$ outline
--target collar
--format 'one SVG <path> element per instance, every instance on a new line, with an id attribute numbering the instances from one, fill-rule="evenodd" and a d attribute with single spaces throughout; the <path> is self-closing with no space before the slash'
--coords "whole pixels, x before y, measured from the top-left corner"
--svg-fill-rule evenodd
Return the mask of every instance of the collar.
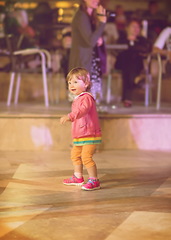
<path id="1" fill-rule="evenodd" d="M 81 93 L 74 98 L 76 99 L 80 96 L 84 95 L 85 94 L 89 94 L 94 100 L 94 98 L 91 93 L 87 92 L 83 92 Z"/>

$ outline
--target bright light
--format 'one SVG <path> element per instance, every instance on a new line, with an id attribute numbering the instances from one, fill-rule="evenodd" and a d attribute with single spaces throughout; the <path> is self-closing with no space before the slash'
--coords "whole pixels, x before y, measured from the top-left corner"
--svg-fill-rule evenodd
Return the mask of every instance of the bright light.
<path id="1" fill-rule="evenodd" d="M 64 13 L 64 11 L 61 7 L 58 11 L 58 12 L 61 17 Z"/>
<path id="2" fill-rule="evenodd" d="M 55 5 L 57 8 L 71 8 L 73 5 L 73 3 L 68 1 L 64 1 L 60 2 L 56 2 Z"/>
<path id="3" fill-rule="evenodd" d="M 77 4 L 76 2 L 73 6 L 76 8 L 80 7 L 79 6 L 78 2 Z"/>
<path id="4" fill-rule="evenodd" d="M 5 2 L 1 2 L 0 0 L 0 6 L 5 6 Z"/>
<path id="5" fill-rule="evenodd" d="M 37 5 L 37 3 L 32 3 L 34 2 L 30 3 L 18 3 L 20 2 L 14 4 L 15 9 L 16 8 L 28 9 L 32 9 L 36 7 Z"/>

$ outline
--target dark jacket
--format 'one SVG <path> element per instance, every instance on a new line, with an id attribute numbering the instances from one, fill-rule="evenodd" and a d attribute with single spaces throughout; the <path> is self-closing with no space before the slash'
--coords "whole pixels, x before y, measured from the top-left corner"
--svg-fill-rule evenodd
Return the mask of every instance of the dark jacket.
<path id="1" fill-rule="evenodd" d="M 93 32 L 89 16 L 83 11 L 80 9 L 78 9 L 73 19 L 72 24 L 72 44 L 70 53 L 69 64 L 69 70 L 76 67 L 82 67 L 86 68 L 90 73 L 91 71 L 92 56 L 93 48 L 94 48 L 99 37 L 101 37 L 104 29 L 105 23 L 99 22 L 99 23 L 95 30 Z M 102 49 L 101 56 L 104 51 L 104 49 Z"/>

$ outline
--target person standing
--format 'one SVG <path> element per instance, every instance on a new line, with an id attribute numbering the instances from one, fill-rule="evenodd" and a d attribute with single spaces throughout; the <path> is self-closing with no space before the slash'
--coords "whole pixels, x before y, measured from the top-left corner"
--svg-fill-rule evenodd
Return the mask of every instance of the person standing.
<path id="1" fill-rule="evenodd" d="M 102 36 L 107 19 L 106 15 L 106 11 L 100 3 L 100 0 L 81 0 L 80 5 L 72 21 L 71 28 L 72 26 L 72 44 L 70 52 L 69 63 L 69 70 L 76 67 L 82 67 L 86 68 L 89 73 L 90 71 L 92 85 L 91 89 L 91 93 L 95 99 L 98 105 L 102 99 L 102 75 L 106 70 L 106 52 L 104 42 Z"/>
<path id="2" fill-rule="evenodd" d="M 78 67 L 73 69 L 68 73 L 67 77 L 68 87 L 70 92 L 76 96 L 72 104 L 72 109 L 70 113 L 61 117 L 60 121 L 61 125 L 68 121 L 72 122 L 72 129 L 73 147 L 71 151 L 71 157 L 74 167 L 74 173 L 72 177 L 67 179 L 64 179 L 63 183 L 66 185 L 83 185 L 82 188 L 84 190 L 95 190 L 100 188 L 100 183 L 97 174 L 97 169 L 96 164 L 92 158 L 96 148 L 96 145 L 101 143 L 101 131 L 98 116 L 97 114 L 95 101 L 92 95 L 88 92 L 91 86 L 90 78 L 90 74 L 86 69 Z M 86 168 L 89 176 L 88 182 L 84 185 L 83 170 L 83 164 Z"/>

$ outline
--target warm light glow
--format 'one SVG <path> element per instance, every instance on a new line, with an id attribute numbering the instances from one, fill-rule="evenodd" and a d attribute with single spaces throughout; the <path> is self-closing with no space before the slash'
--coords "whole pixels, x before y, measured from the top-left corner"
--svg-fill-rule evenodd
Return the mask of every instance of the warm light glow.
<path id="1" fill-rule="evenodd" d="M 61 7 L 58 11 L 58 13 L 61 17 L 64 13 L 64 11 Z"/>
<path id="2" fill-rule="evenodd" d="M 0 0 L 0 6 L 5 6 L 5 2 L 1 2 Z"/>
<path id="3" fill-rule="evenodd" d="M 60 16 L 58 18 L 58 22 L 62 22 L 63 18 L 64 17 Z"/>
<path id="4" fill-rule="evenodd" d="M 57 8 L 69 8 L 73 6 L 73 3 L 68 1 L 64 1 L 60 2 L 56 2 L 55 5 Z"/>
<path id="5" fill-rule="evenodd" d="M 79 6 L 78 2 L 77 4 L 76 2 L 73 6 L 76 8 L 80 7 Z"/>
<path id="6" fill-rule="evenodd" d="M 36 7 L 37 5 L 38 4 L 33 2 L 29 3 L 21 3 L 17 2 L 19 3 L 15 3 L 14 7 L 17 8 L 28 9 L 32 9 Z"/>

